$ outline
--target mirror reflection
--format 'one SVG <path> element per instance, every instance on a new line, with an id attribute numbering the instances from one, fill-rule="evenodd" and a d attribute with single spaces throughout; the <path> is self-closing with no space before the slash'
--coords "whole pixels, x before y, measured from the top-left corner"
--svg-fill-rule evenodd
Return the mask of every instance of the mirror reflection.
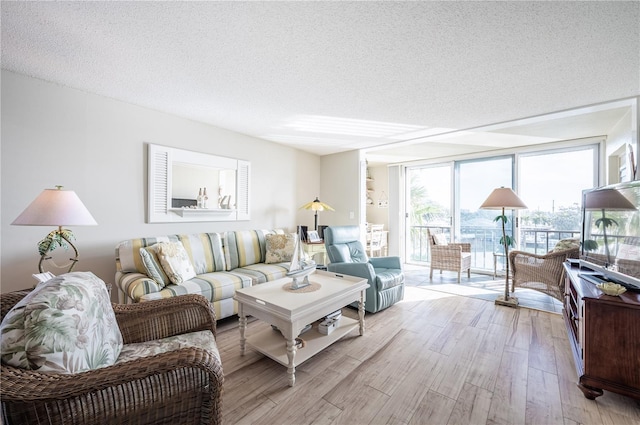
<path id="1" fill-rule="evenodd" d="M 216 168 L 176 162 L 172 166 L 171 208 L 193 208 L 216 209 L 234 209 L 235 205 L 236 179 L 236 170 Z"/>
<path id="2" fill-rule="evenodd" d="M 250 163 L 246 161 L 180 149 L 148 144 L 148 222 L 212 221 L 250 220 L 249 197 Z"/>

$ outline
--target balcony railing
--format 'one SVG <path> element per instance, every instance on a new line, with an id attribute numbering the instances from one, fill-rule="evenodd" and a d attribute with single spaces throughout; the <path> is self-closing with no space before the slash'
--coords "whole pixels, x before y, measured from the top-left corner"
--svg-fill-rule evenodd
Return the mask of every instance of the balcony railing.
<path id="1" fill-rule="evenodd" d="M 461 227 L 460 237 L 454 238 L 456 242 L 466 242 L 471 243 L 472 259 L 472 268 L 479 269 L 493 270 L 494 253 L 503 253 L 503 248 L 499 242 L 502 235 L 502 230 L 497 228 Z M 567 238 L 580 238 L 580 230 L 562 230 L 531 228 L 521 228 L 519 236 L 515 238 L 518 244 L 516 249 L 537 254 L 544 254 L 551 250 L 559 240 Z M 410 263 L 430 263 L 429 244 L 427 238 L 427 229 L 431 229 L 444 232 L 448 240 L 452 240 L 449 227 L 419 226 L 411 226 L 410 231 L 410 245 L 407 258 Z M 503 263 L 505 258 L 499 257 L 498 262 Z"/>

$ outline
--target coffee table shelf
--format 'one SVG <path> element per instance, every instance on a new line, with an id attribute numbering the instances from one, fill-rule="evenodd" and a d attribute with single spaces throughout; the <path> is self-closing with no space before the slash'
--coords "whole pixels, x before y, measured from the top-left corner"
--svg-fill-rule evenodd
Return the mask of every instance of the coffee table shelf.
<path id="1" fill-rule="evenodd" d="M 296 361 L 298 364 L 305 361 L 329 346 L 353 330 L 358 328 L 360 322 L 348 317 L 342 316 L 337 328 L 327 335 L 319 333 L 316 322 L 311 329 L 300 336 L 305 342 L 305 347 L 296 350 Z M 289 361 L 287 355 L 285 339 L 280 332 L 271 328 L 267 328 L 253 335 L 248 336 L 247 343 L 256 350 L 274 360 L 285 366 L 289 366 Z"/>

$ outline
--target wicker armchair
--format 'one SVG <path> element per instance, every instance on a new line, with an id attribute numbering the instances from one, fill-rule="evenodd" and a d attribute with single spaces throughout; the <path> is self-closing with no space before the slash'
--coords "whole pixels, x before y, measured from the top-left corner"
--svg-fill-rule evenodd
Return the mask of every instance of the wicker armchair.
<path id="1" fill-rule="evenodd" d="M 471 243 L 447 243 L 443 238 L 445 234 L 427 228 L 428 239 L 431 253 L 430 268 L 430 279 L 433 279 L 433 269 L 440 270 L 440 274 L 444 270 L 458 272 L 457 280 L 459 284 L 461 280 L 461 273 L 465 271 L 470 279 L 471 257 Z"/>
<path id="2" fill-rule="evenodd" d="M 564 301 L 564 272 L 563 263 L 569 258 L 578 258 L 579 252 L 579 247 L 557 251 L 553 251 L 543 255 L 539 255 L 517 250 L 509 252 L 509 259 L 512 271 L 512 292 L 518 287 L 532 289 L 546 294 L 561 301 Z"/>
<path id="3" fill-rule="evenodd" d="M 1 364 L 1 389 L 2 423 L 7 424 L 183 424 L 221 424 L 221 397 L 223 374 L 218 352 L 193 347 L 184 348 L 85 372 L 73 374 L 54 374 L 22 369 Z M 125 344 L 145 342 L 195 331 L 210 330 L 215 338 L 216 328 L 215 313 L 206 299 L 198 294 L 129 305 L 112 304 Z M 13 305 L 30 292 L 19 291 L 0 295 L 0 311 L 3 319 Z"/>

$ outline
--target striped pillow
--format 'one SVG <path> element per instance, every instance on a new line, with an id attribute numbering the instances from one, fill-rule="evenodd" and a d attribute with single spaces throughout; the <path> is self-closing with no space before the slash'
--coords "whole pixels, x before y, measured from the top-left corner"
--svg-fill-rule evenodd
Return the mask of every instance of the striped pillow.
<path id="1" fill-rule="evenodd" d="M 146 247 L 140 248 L 140 256 L 147 275 L 153 279 L 158 285 L 160 289 L 161 289 L 172 282 L 170 280 L 164 271 L 158 258 L 156 249 L 158 244 L 156 244 Z"/>

